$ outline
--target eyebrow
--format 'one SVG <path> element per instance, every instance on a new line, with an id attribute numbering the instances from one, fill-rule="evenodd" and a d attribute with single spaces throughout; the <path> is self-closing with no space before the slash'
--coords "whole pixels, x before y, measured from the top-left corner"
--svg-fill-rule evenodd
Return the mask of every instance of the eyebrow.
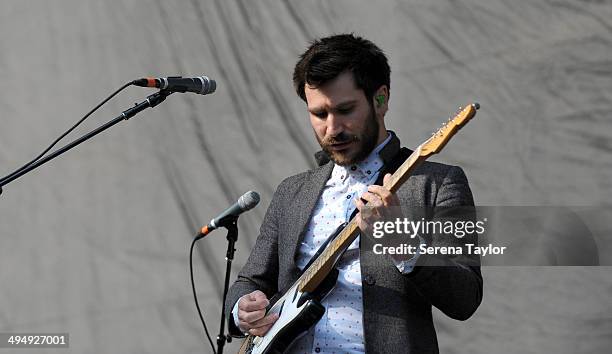
<path id="1" fill-rule="evenodd" d="M 332 111 L 340 109 L 347 108 L 356 104 L 358 100 L 351 100 L 343 102 L 342 102 L 332 107 Z M 308 111 L 314 114 L 323 112 L 324 111 L 322 108 L 316 107 L 314 108 L 308 108 Z"/>
<path id="2" fill-rule="evenodd" d="M 333 109 L 339 109 L 346 108 L 352 106 L 354 106 L 357 102 L 357 100 L 349 100 L 351 101 L 346 101 L 339 104 L 334 107 Z"/>

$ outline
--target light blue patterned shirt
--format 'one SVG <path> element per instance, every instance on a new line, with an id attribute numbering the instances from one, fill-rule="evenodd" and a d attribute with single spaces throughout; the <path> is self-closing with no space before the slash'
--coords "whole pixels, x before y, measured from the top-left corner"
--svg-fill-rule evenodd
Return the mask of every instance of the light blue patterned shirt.
<path id="1" fill-rule="evenodd" d="M 359 255 L 359 236 L 347 250 L 337 267 L 339 273 L 337 282 L 335 287 L 322 302 L 327 310 L 319 322 L 302 338 L 291 347 L 289 353 L 361 353 L 365 351 L 364 345 L 362 316 L 363 308 L 361 275 Z M 329 179 L 326 183 L 309 222 L 303 241 L 299 248 L 296 264 L 302 271 L 319 248 L 336 229 L 341 224 L 348 221 L 355 208 L 354 200 L 367 191 L 367 187 L 375 182 L 384 163 L 378 153 L 390 140 L 390 135 L 385 141 L 375 148 L 373 152 L 364 160 L 357 164 L 349 166 L 335 165 Z"/>

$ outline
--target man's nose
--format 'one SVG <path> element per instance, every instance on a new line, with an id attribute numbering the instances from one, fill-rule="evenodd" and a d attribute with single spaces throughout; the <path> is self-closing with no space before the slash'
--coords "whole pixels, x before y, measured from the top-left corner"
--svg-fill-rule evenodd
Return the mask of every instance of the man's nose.
<path id="1" fill-rule="evenodd" d="M 340 118 L 334 114 L 330 113 L 329 112 L 326 122 L 327 126 L 326 128 L 326 132 L 328 136 L 335 136 L 342 132 L 343 130 L 343 126 L 341 118 Z"/>

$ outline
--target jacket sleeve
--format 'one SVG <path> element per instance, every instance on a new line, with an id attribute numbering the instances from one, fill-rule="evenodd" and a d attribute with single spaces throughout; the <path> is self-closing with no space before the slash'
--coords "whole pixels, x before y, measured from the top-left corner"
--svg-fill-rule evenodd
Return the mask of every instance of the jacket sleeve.
<path id="1" fill-rule="evenodd" d="M 480 269 L 480 260 L 478 256 L 467 254 L 465 245 L 469 243 L 478 244 L 477 236 L 475 231 L 459 238 L 449 235 L 428 235 L 428 246 L 449 246 L 462 247 L 464 252 L 460 255 L 420 255 L 413 272 L 406 275 L 429 301 L 449 317 L 459 320 L 466 320 L 473 314 L 481 303 L 483 292 L 483 281 Z M 432 220 L 447 221 L 470 220 L 475 221 L 476 216 L 472 194 L 466 177 L 462 169 L 458 167 L 451 167 L 442 182 L 436 195 Z"/>
<path id="2" fill-rule="evenodd" d="M 264 292 L 268 298 L 277 292 L 278 266 L 278 223 L 279 219 L 283 183 L 281 183 L 277 189 L 268 208 L 261 226 L 259 235 L 246 263 L 239 273 L 236 280 L 229 289 L 225 304 L 226 317 L 228 320 L 228 327 L 231 335 L 236 336 L 244 336 L 233 321 L 232 310 L 237 301 L 244 295 L 257 290 Z"/>

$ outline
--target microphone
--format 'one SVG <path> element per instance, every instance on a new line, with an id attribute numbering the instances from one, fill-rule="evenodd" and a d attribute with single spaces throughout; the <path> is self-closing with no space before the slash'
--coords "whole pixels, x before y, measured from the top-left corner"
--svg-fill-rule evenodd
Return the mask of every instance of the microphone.
<path id="1" fill-rule="evenodd" d="M 132 82 L 134 85 L 144 87 L 154 87 L 173 92 L 190 92 L 205 95 L 215 92 L 216 88 L 216 82 L 206 76 L 202 76 L 193 78 L 182 78 L 180 75 L 175 77 L 159 78 L 141 78 Z"/>
<path id="2" fill-rule="evenodd" d="M 197 238 L 202 238 L 214 230 L 225 225 L 228 221 L 253 208 L 259 203 L 260 197 L 258 193 L 254 191 L 249 191 L 240 197 L 237 202 L 224 211 L 215 218 L 211 220 L 209 224 L 201 228 L 200 232 L 197 236 Z"/>

